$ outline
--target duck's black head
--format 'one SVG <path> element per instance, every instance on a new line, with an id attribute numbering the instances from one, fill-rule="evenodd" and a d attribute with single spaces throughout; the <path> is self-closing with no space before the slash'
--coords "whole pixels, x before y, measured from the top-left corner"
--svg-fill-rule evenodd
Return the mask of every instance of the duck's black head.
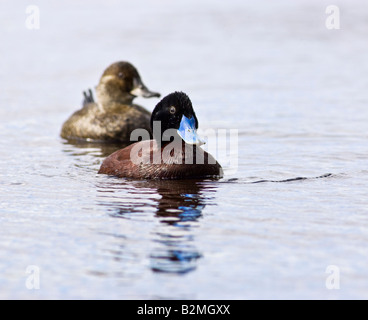
<path id="1" fill-rule="evenodd" d="M 174 92 L 163 98 L 156 106 L 152 113 L 151 120 L 151 128 L 155 139 L 157 140 L 170 141 L 170 137 L 173 137 L 175 134 L 179 135 L 182 140 L 189 144 L 203 144 L 196 131 L 198 128 L 198 121 L 190 99 L 184 92 Z"/>
<path id="2" fill-rule="evenodd" d="M 159 93 L 150 91 L 143 83 L 137 69 L 131 64 L 125 61 L 121 61 L 112 64 L 105 70 L 100 79 L 97 89 L 98 99 L 115 101 L 120 102 L 125 102 L 132 101 L 137 96 L 141 96 L 146 98 L 155 97 L 160 97 Z"/>

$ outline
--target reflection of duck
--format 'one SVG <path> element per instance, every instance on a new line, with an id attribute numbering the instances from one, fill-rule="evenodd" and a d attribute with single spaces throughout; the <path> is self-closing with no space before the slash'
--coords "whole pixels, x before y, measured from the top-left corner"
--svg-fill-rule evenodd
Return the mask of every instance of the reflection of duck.
<path id="1" fill-rule="evenodd" d="M 191 102 L 188 96 L 182 92 L 174 92 L 161 100 L 152 112 L 151 121 L 151 128 L 155 139 L 142 141 L 132 144 L 125 148 L 115 152 L 105 159 L 100 168 L 99 173 L 136 179 L 186 179 L 216 177 L 221 177 L 223 173 L 220 164 L 208 153 L 198 146 L 202 143 L 197 134 L 198 122 Z"/>
<path id="2" fill-rule="evenodd" d="M 161 199 L 158 201 L 156 215 L 157 217 L 161 218 L 161 222 L 180 226 L 182 222 L 195 221 L 201 217 L 201 213 L 205 205 L 199 194 L 201 188 L 198 181 L 188 180 L 181 180 L 176 182 L 169 181 L 151 182 L 150 185 L 157 187 L 157 192 L 161 195 Z"/>
<path id="3" fill-rule="evenodd" d="M 176 228 L 189 229 L 202 217 L 202 211 L 205 205 L 200 193 L 201 188 L 198 182 L 181 180 L 176 183 L 162 183 L 157 185 L 157 191 L 162 197 L 158 202 L 156 215 L 162 222 L 170 225 Z M 175 235 L 173 238 L 172 233 L 157 233 L 159 236 L 157 240 L 162 246 L 156 249 L 151 255 L 151 266 L 153 271 L 160 272 L 186 273 L 195 269 L 197 260 L 203 256 L 192 243 L 192 234 Z"/>
<path id="4" fill-rule="evenodd" d="M 154 249 L 150 252 L 151 270 L 159 272 L 164 272 L 185 273 L 196 269 L 197 260 L 203 255 L 196 248 L 192 231 L 193 227 L 197 225 L 202 215 L 202 211 L 208 201 L 212 199 L 212 192 L 215 192 L 216 186 L 210 182 L 190 180 L 170 181 L 172 180 L 156 181 L 138 181 L 130 182 L 114 179 L 104 183 L 103 187 L 99 188 L 101 195 L 101 204 L 107 207 L 114 217 L 133 219 L 143 213 L 147 213 L 147 207 L 151 206 L 155 211 L 156 216 L 161 223 L 152 234 L 153 238 L 151 240 L 154 245 Z M 116 193 L 124 191 L 124 196 L 117 197 Z M 110 197 L 113 201 L 111 202 L 105 201 Z M 157 200 L 157 194 L 162 196 Z M 131 197 L 131 201 L 127 199 Z"/>
<path id="5" fill-rule="evenodd" d="M 101 142 L 92 142 L 80 140 L 69 140 L 63 142 L 64 146 L 64 151 L 72 155 L 91 154 L 89 155 L 95 156 L 99 158 L 104 158 L 119 149 L 126 144 L 122 143 L 114 142 L 109 143 Z"/>
<path id="6" fill-rule="evenodd" d="M 129 141 L 131 132 L 137 128 L 143 128 L 149 131 L 150 125 L 150 112 L 138 105 L 133 104 L 133 99 L 137 96 L 141 96 L 146 98 L 153 97 L 160 97 L 159 93 L 149 91 L 142 81 L 138 72 L 134 66 L 127 62 L 122 61 L 110 65 L 104 72 L 96 89 L 97 97 L 97 101 L 95 104 L 90 90 L 89 95 L 84 92 L 85 100 L 84 98 L 83 108 L 75 112 L 63 125 L 61 132 L 61 137 L 68 139 L 103 141 Z"/>

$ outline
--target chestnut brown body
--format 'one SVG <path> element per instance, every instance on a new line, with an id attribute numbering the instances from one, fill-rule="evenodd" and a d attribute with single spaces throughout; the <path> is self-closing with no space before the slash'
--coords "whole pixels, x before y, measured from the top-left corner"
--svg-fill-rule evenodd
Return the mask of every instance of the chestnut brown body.
<path id="1" fill-rule="evenodd" d="M 123 149 L 116 151 L 104 160 L 98 173 L 134 179 L 183 179 L 206 178 L 220 178 L 223 174 L 220 164 L 214 158 L 214 157 L 196 145 L 189 145 L 183 142 L 178 148 L 171 144 L 167 144 L 163 146 L 159 146 L 155 140 L 145 140 L 133 144 Z"/>

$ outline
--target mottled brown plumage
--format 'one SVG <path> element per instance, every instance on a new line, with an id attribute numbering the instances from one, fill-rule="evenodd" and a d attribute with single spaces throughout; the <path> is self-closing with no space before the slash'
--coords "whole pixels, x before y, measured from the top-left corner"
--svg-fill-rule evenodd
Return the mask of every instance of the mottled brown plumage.
<path id="1" fill-rule="evenodd" d="M 144 85 L 137 71 L 134 66 L 127 62 L 118 62 L 109 66 L 102 75 L 98 85 L 96 88 L 97 102 L 93 102 L 91 96 L 85 98 L 85 103 L 82 109 L 75 112 L 63 125 L 61 132 L 61 137 L 68 139 L 79 139 L 101 141 L 129 141 L 131 132 L 137 128 L 142 128 L 150 131 L 150 121 L 151 113 L 143 107 L 132 103 L 135 96 L 150 97 L 160 97 L 158 93 L 149 91 Z"/>

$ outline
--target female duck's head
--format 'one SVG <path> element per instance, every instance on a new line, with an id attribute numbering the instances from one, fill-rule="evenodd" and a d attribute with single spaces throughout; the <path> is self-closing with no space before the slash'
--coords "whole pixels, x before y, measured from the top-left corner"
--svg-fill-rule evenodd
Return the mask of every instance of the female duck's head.
<path id="1" fill-rule="evenodd" d="M 131 103 L 135 97 L 140 96 L 145 98 L 156 97 L 160 97 L 159 93 L 151 91 L 144 85 L 136 68 L 128 62 L 122 61 L 111 64 L 106 70 L 105 70 L 100 79 L 100 81 L 96 89 L 98 101 L 105 103 L 113 102 L 124 103 Z"/>
<path id="2" fill-rule="evenodd" d="M 196 116 L 191 102 L 188 96 L 182 92 L 174 92 L 163 98 L 156 106 L 152 113 L 151 120 L 151 127 L 154 139 L 161 143 L 167 143 L 173 140 L 183 140 L 185 143 L 195 145 L 200 145 L 204 143 L 197 134 L 198 124 L 198 120 Z"/>

